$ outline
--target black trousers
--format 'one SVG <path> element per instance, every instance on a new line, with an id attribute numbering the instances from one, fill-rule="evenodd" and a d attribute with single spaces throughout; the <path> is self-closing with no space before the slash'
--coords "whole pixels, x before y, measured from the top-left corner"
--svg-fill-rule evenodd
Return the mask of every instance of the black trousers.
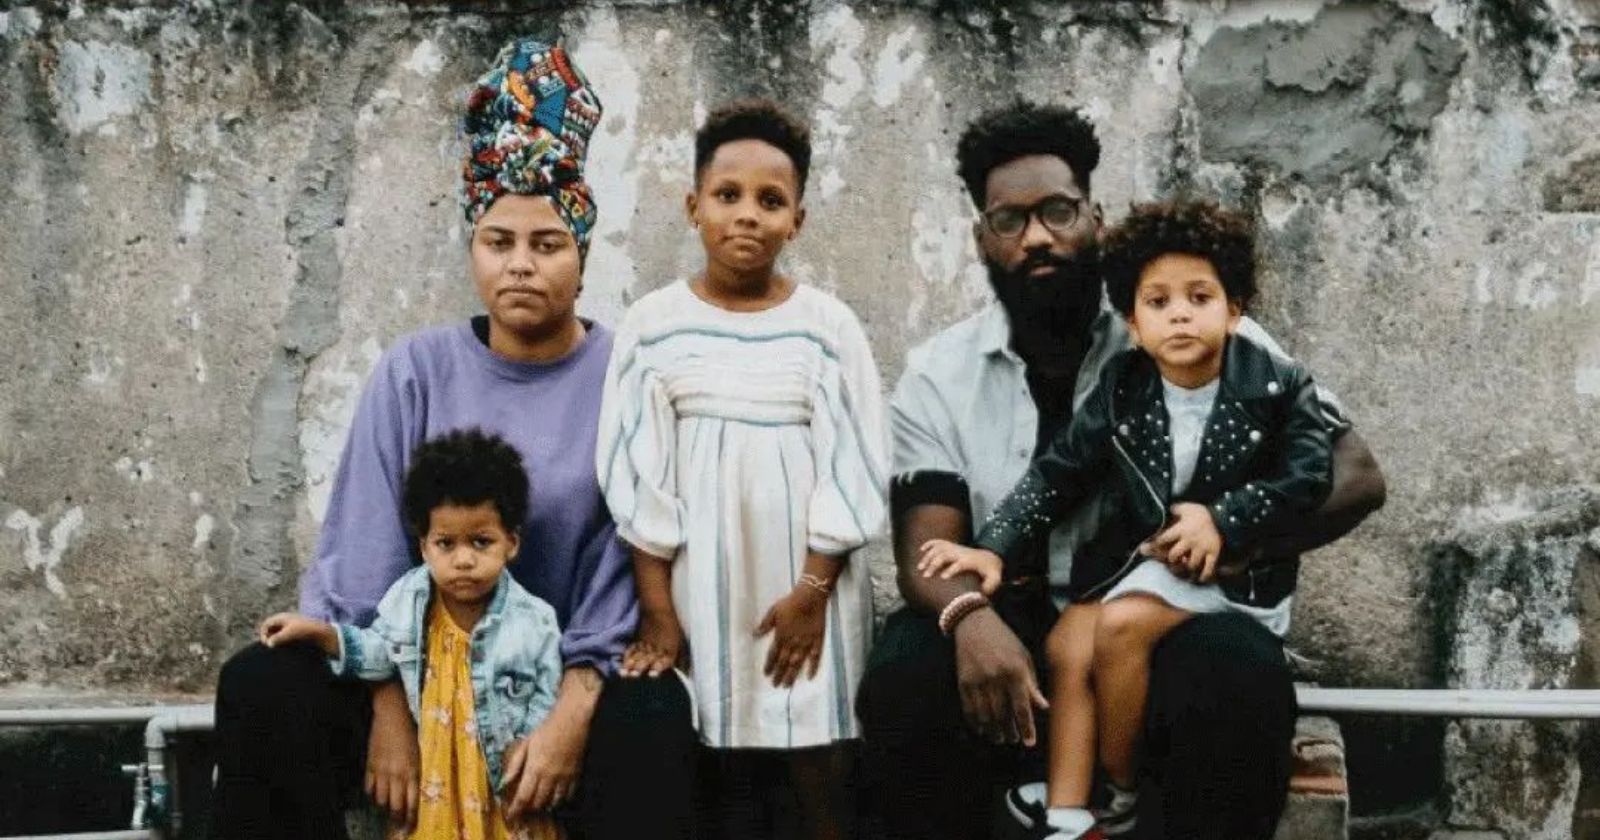
<path id="1" fill-rule="evenodd" d="M 1290 674 L 1278 639 L 1247 616 L 1201 615 L 1176 628 L 1154 651 L 1141 768 L 1138 838 L 1265 840 L 1272 836 L 1287 793 L 1290 742 L 1297 713 Z M 999 795 L 1009 785 L 1045 778 L 1047 731 L 1041 727 L 1040 747 L 995 746 L 978 739 L 964 723 L 957 689 L 953 643 L 939 632 L 933 619 L 907 607 L 890 616 L 873 650 L 856 700 L 863 729 L 862 779 L 871 825 L 886 838 L 985 838 L 1007 823 Z M 1044 687 L 1049 685 L 1042 647 L 1057 612 L 1045 597 L 1016 590 L 1001 590 L 994 607 L 1032 653 Z"/>
<path id="2" fill-rule="evenodd" d="M 254 643 L 231 658 L 221 670 L 216 701 L 217 778 L 213 798 L 211 840 L 345 840 L 343 811 L 360 800 L 370 719 L 370 690 L 366 684 L 335 679 L 321 653 L 305 645 L 270 649 Z M 575 804 L 564 817 L 574 836 L 586 840 L 647 837 L 689 838 L 697 740 L 691 727 L 688 693 L 675 677 L 608 681 L 603 689 L 589 735 L 582 778 Z"/>

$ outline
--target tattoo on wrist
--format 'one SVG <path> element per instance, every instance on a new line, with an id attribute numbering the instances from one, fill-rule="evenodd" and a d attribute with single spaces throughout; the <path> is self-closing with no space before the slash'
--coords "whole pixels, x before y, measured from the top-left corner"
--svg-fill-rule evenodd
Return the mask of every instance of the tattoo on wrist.
<path id="1" fill-rule="evenodd" d="M 598 693 L 603 686 L 604 679 L 593 667 L 583 666 L 571 670 L 579 687 L 591 693 Z"/>

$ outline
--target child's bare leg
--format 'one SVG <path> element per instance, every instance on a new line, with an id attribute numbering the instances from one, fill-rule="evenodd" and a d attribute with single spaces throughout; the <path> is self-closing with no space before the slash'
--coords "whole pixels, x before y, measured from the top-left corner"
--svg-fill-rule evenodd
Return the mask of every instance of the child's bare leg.
<path id="1" fill-rule="evenodd" d="M 1098 708 L 1100 762 L 1113 783 L 1127 791 L 1135 785 L 1135 754 L 1145 709 L 1151 653 L 1157 641 L 1192 615 L 1151 596 L 1130 594 L 1101 605 L 1098 624 L 1094 635 L 1093 680 Z"/>
<path id="2" fill-rule="evenodd" d="M 788 761 L 791 780 L 796 796 L 805 837 L 815 840 L 848 840 L 855 837 L 854 764 L 854 743 L 842 742 L 825 746 L 788 751 Z"/>
<path id="3" fill-rule="evenodd" d="M 1095 760 L 1096 700 L 1091 682 L 1095 636 L 1101 604 L 1075 604 L 1068 607 L 1052 629 L 1047 640 L 1047 655 L 1051 670 L 1048 797 L 1048 807 L 1087 808 L 1091 790 Z"/>

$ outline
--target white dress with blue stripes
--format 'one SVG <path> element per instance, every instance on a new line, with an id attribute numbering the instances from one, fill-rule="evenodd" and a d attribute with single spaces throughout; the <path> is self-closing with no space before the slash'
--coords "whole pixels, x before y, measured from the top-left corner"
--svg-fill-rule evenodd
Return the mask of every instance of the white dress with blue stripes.
<path id="1" fill-rule="evenodd" d="M 773 636 L 753 637 L 764 612 L 795 587 L 808 550 L 844 556 L 879 534 L 886 520 L 887 442 L 880 379 L 864 333 L 852 310 L 823 291 L 801 285 L 784 303 L 760 312 L 734 313 L 705 302 L 681 280 L 644 297 L 630 308 L 617 332 L 601 415 L 596 471 L 622 539 L 655 556 L 672 559 L 672 597 L 687 636 L 701 739 L 715 748 L 798 748 L 858 737 L 853 711 L 855 688 L 864 668 L 872 622 L 870 577 L 862 558 L 848 560 L 828 605 L 822 661 L 816 676 L 780 690 L 761 673 Z"/>

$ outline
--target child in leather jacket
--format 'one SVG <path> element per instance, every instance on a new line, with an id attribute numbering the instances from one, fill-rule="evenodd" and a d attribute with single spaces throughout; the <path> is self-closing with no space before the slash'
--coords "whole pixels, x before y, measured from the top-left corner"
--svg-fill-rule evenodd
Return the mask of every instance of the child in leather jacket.
<path id="1" fill-rule="evenodd" d="M 1291 516 L 1316 509 L 1330 491 L 1333 419 L 1325 414 L 1310 376 L 1302 367 L 1240 336 L 1234 329 L 1256 290 L 1253 230 L 1247 218 L 1206 203 L 1139 205 L 1102 243 L 1102 262 L 1109 301 L 1125 317 L 1137 346 L 1109 361 L 1094 391 L 990 517 L 970 548 L 937 539 L 923 546 L 919 565 L 925 575 L 977 572 L 987 594 L 1003 579 L 1003 565 L 1049 531 L 1107 471 L 1120 479 L 1120 528 L 1128 540 L 1116 552 L 1082 552 L 1074 559 L 1068 587 L 1072 600 L 1047 639 L 1052 695 L 1048 784 L 1011 791 L 1007 804 L 1042 837 L 1060 840 L 1119 836 L 1133 829 L 1136 745 L 1146 697 L 1150 653 L 1164 635 L 1197 613 L 1244 612 L 1281 637 L 1287 629 L 1298 560 L 1258 556 L 1260 539 Z M 1111 785 L 1110 806 L 1095 813 L 1088 810 L 1097 748 Z"/>

